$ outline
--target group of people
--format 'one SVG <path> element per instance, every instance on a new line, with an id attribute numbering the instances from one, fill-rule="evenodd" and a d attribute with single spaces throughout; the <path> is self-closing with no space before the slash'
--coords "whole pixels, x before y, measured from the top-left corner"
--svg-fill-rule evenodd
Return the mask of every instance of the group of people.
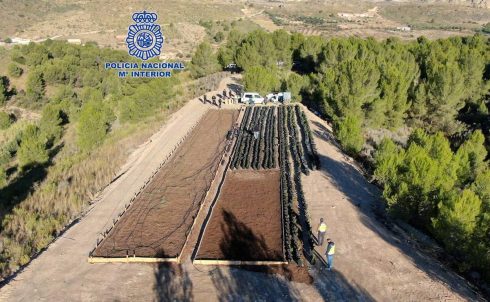
<path id="1" fill-rule="evenodd" d="M 235 96 L 235 93 L 231 90 L 224 89 L 222 93 L 223 94 L 215 94 L 211 96 L 211 100 L 208 100 L 208 98 L 206 94 L 205 94 L 201 100 L 204 105 L 208 102 L 215 106 L 218 106 L 220 109 L 222 105 L 225 100 L 229 100 L 229 99 L 233 100 Z"/>
<path id="2" fill-rule="evenodd" d="M 333 240 L 329 238 L 327 238 L 327 245 L 325 254 L 327 262 L 327 269 L 330 270 L 333 268 L 333 260 L 335 252 L 335 244 Z M 317 242 L 319 246 L 322 246 L 324 242 L 325 234 L 326 236 L 327 227 L 326 223 L 325 223 L 323 218 L 320 218 L 320 223 L 318 227 Z"/>

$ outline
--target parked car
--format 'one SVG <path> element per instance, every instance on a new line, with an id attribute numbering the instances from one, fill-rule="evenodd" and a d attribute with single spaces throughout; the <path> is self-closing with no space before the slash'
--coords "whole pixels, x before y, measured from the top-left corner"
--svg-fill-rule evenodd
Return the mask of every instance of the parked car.
<path id="1" fill-rule="evenodd" d="M 240 101 L 241 103 L 250 104 L 260 104 L 264 103 L 264 97 L 260 96 L 258 93 L 254 92 L 244 92 L 241 97 Z"/>

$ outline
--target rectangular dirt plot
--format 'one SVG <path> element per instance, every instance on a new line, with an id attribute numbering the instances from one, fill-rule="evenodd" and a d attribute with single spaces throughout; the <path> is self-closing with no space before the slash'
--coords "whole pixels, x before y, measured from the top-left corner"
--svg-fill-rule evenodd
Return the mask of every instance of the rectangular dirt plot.
<path id="1" fill-rule="evenodd" d="M 117 223 L 114 228 L 92 254 L 97 257 L 124 257 L 128 254 L 143 257 L 158 257 L 173 258 L 179 255 L 201 204 L 204 199 L 216 172 L 226 145 L 226 134 L 232 127 L 238 115 L 238 110 L 210 110 L 202 119 L 197 126 L 178 149 L 168 163 L 164 165 Z"/>
<path id="2" fill-rule="evenodd" d="M 223 187 L 203 235 L 196 259 L 212 259 L 246 261 L 283 261 L 280 192 L 280 185 L 279 181 L 280 175 L 278 170 L 228 170 Z"/>

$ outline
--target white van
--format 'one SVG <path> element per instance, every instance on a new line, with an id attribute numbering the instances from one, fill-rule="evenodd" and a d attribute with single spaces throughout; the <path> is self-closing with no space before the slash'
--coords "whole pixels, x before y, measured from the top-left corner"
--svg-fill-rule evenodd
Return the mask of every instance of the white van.
<path id="1" fill-rule="evenodd" d="M 240 103 L 250 104 L 260 104 L 264 103 L 264 98 L 257 93 L 255 92 L 244 92 L 241 97 Z"/>

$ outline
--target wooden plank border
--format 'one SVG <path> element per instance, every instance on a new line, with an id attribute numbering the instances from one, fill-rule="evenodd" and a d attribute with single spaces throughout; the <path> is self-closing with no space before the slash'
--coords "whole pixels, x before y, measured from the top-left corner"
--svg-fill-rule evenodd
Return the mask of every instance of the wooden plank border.
<path id="1" fill-rule="evenodd" d="M 208 259 L 194 259 L 192 264 L 211 265 L 223 265 L 227 266 L 234 265 L 245 265 L 254 266 L 275 265 L 284 265 L 289 263 L 286 261 L 276 261 L 272 260 L 256 261 L 250 261 L 230 260 Z"/>
<path id="2" fill-rule="evenodd" d="M 93 264 L 96 263 L 151 263 L 174 262 L 178 263 L 178 258 L 163 258 L 141 257 L 121 257 L 117 258 L 99 257 L 88 257 L 88 262 Z"/>

